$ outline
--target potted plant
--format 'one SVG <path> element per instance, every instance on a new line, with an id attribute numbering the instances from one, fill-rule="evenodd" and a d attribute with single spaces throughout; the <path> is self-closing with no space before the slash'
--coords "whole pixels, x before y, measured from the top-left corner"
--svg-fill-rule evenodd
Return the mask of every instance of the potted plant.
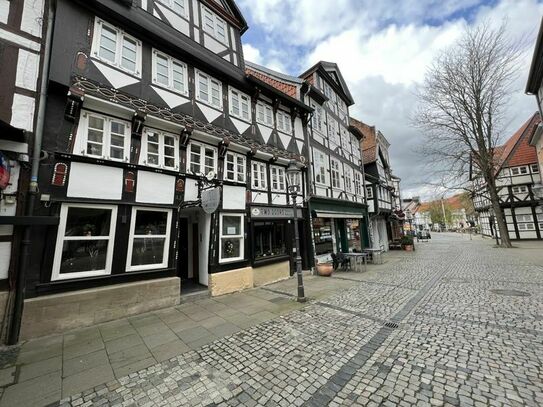
<path id="1" fill-rule="evenodd" d="M 333 271 L 333 264 L 330 262 L 321 262 L 320 263 L 318 259 L 316 259 L 316 270 L 318 275 L 321 276 L 331 276 L 331 275 Z"/>
<path id="2" fill-rule="evenodd" d="M 401 244 L 404 250 L 407 251 L 413 251 L 414 247 L 414 241 L 413 236 L 408 235 L 404 235 L 401 240 Z"/>

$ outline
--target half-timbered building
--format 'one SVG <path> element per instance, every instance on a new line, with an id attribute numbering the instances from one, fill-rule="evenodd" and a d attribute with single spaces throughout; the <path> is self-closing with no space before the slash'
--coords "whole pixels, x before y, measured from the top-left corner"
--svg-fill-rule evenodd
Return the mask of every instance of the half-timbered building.
<path id="1" fill-rule="evenodd" d="M 376 130 L 375 126 L 370 126 L 351 117 L 352 124 L 359 129 L 364 136 L 361 145 L 364 167 L 369 217 L 369 232 L 373 248 L 388 250 L 389 241 L 399 237 L 398 220 L 394 215 L 396 195 L 400 193 L 394 189 L 394 181 L 390 165 L 388 150 L 390 144 L 382 133 Z"/>
<path id="2" fill-rule="evenodd" d="M 292 203 L 287 193 L 286 168 L 292 159 L 303 165 L 303 142 L 310 108 L 295 96 L 289 96 L 246 72 L 240 38 L 248 26 L 233 0 L 57 0 L 44 143 L 47 158 L 42 161 L 39 177 L 41 199 L 36 214 L 57 218 L 58 225 L 36 229 L 33 250 L 34 261 L 28 273 L 23 336 L 33 336 L 177 303 L 185 288 L 205 287 L 215 296 L 288 277 L 290 270 Z M 304 201 L 305 191 L 301 191 L 300 206 Z M 42 307 L 57 310 L 48 314 Z"/>
<path id="3" fill-rule="evenodd" d="M 530 140 L 541 121 L 540 114 L 536 113 L 502 146 L 496 147 L 495 152 L 498 164 L 496 171 L 496 180 L 501 206 L 503 210 L 510 238 L 515 240 L 526 239 L 543 239 L 543 208 L 534 193 L 534 186 L 539 185 L 541 181 L 540 168 L 535 147 L 529 144 Z M 474 185 L 474 203 L 475 209 L 479 214 L 479 219 L 482 234 L 488 236 L 499 236 L 499 232 L 483 178 L 474 173 L 472 178 Z"/>

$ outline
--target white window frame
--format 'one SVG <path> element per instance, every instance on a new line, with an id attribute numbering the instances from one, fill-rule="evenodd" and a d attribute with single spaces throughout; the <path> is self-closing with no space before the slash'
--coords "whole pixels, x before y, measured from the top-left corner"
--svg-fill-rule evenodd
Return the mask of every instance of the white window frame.
<path id="1" fill-rule="evenodd" d="M 187 2 L 187 0 L 158 0 L 158 2 L 164 5 L 170 9 L 176 14 L 185 18 L 188 18 L 188 14 L 189 10 Z M 178 8 L 181 3 L 182 5 L 183 11 L 180 11 Z"/>
<path id="2" fill-rule="evenodd" d="M 95 21 L 91 54 L 95 58 L 106 64 L 111 65 L 123 71 L 141 78 L 142 54 L 142 44 L 139 40 L 116 27 L 96 17 Z M 116 36 L 116 49 L 110 51 L 115 53 L 114 62 L 108 59 L 100 56 L 100 48 L 102 32 L 103 27 L 115 32 Z M 127 68 L 122 65 L 122 51 L 125 39 L 136 44 L 136 53 L 135 70 L 133 71 Z"/>
<path id="3" fill-rule="evenodd" d="M 312 120 L 312 126 L 314 130 L 321 134 L 323 134 L 325 129 L 324 125 L 323 110 L 322 106 L 321 106 L 317 103 L 313 103 L 312 106 L 314 109 Z"/>
<path id="4" fill-rule="evenodd" d="M 354 157 L 356 160 L 360 160 L 360 145 L 357 138 L 353 135 L 351 137 L 351 143 L 352 153 Z"/>
<path id="5" fill-rule="evenodd" d="M 216 79 L 209 75 L 201 71 L 196 70 L 195 78 L 196 82 L 196 98 L 197 100 L 215 108 L 222 110 L 223 106 L 223 94 L 222 83 Z M 201 92 L 201 77 L 205 80 L 207 87 L 207 98 L 202 97 Z M 218 93 L 217 98 L 213 98 L 213 92 L 215 89 Z M 218 98 L 218 105 L 214 100 Z"/>
<path id="6" fill-rule="evenodd" d="M 172 209 L 165 209 L 146 207 L 132 207 L 129 240 L 126 267 L 127 272 L 168 268 L 170 243 L 172 216 Z M 165 238 L 163 257 L 163 262 L 155 264 L 135 266 L 131 266 L 134 239 L 143 237 L 141 235 L 135 236 L 136 216 L 138 211 L 159 212 L 167 213 L 166 235 L 145 235 L 145 237 L 152 238 Z"/>
<path id="7" fill-rule="evenodd" d="M 355 195 L 362 197 L 364 196 L 363 189 L 362 174 L 358 171 L 354 170 L 354 183 Z"/>
<path id="8" fill-rule="evenodd" d="M 342 188 L 341 175 L 341 165 L 340 161 L 332 158 L 330 161 L 331 169 L 330 167 L 331 179 L 331 184 L 333 189 L 340 189 Z M 334 175 L 337 174 L 337 185 L 335 185 L 335 179 Z"/>
<path id="9" fill-rule="evenodd" d="M 71 279 L 77 278 L 77 279 L 89 277 L 107 275 L 111 274 L 112 261 L 113 257 L 115 235 L 117 219 L 117 205 L 111 205 L 77 204 L 65 203 L 61 205 L 60 220 L 58 230 L 54 258 L 51 281 Z M 106 260 L 106 266 L 104 270 L 96 270 L 81 272 L 60 274 L 60 268 L 62 257 L 63 246 L 65 241 L 80 241 L 83 240 L 108 240 Z M 110 225 L 109 236 L 65 236 L 68 213 L 70 208 L 104 209 L 111 210 Z"/>
<path id="10" fill-rule="evenodd" d="M 328 173 L 327 175 L 329 165 L 326 154 L 318 149 L 313 149 L 314 161 L 315 182 L 317 185 L 321 185 L 325 186 L 328 185 Z M 324 179 L 323 181 L 319 181 L 317 177 L 323 177 Z"/>
<path id="11" fill-rule="evenodd" d="M 220 213 L 219 232 L 219 263 L 221 264 L 234 262 L 244 260 L 245 256 L 244 250 L 245 246 L 245 215 L 240 213 Z M 240 256 L 234 258 L 222 259 L 222 240 L 226 238 L 227 239 L 240 239 Z M 223 235 L 223 219 L 225 216 L 230 217 L 240 217 L 240 234 L 236 235 Z"/>
<path id="12" fill-rule="evenodd" d="M 539 173 L 540 172 L 539 169 L 539 165 L 537 164 L 532 164 L 531 166 L 531 170 L 533 174 Z"/>
<path id="13" fill-rule="evenodd" d="M 262 101 L 257 101 L 256 111 L 257 109 L 256 120 L 257 122 L 266 126 L 273 128 L 274 123 L 273 122 L 273 110 L 272 106 L 267 103 Z"/>
<path id="14" fill-rule="evenodd" d="M 140 165 L 143 165 L 156 168 L 161 168 L 176 171 L 180 170 L 179 136 L 174 134 L 151 128 L 144 128 L 142 135 L 142 141 L 140 155 Z M 159 164 L 152 164 L 148 162 L 148 148 L 149 144 L 148 137 L 149 133 L 153 133 L 157 134 L 159 139 L 158 156 Z M 164 142 L 166 138 L 174 138 L 174 167 L 166 166 L 165 161 L 166 156 L 165 153 L 165 147 L 172 147 Z"/>
<path id="15" fill-rule="evenodd" d="M 286 192 L 287 188 L 286 177 L 286 171 L 284 167 L 276 166 L 270 166 L 271 192 Z M 276 185 L 278 186 L 274 186 L 274 182 Z"/>
<path id="16" fill-rule="evenodd" d="M 291 116 L 287 113 L 281 110 L 277 110 L 277 129 L 282 132 L 287 134 L 291 134 L 292 133 L 292 129 Z"/>
<path id="17" fill-rule="evenodd" d="M 267 167 L 266 163 L 255 161 L 251 161 L 251 189 L 260 190 L 267 190 Z"/>
<path id="18" fill-rule="evenodd" d="M 353 169 L 349 166 L 348 165 L 344 165 L 344 181 L 345 191 L 352 194 L 354 189 L 354 184 L 353 186 L 354 178 L 354 173 Z"/>
<path id="19" fill-rule="evenodd" d="M 229 113 L 233 116 L 245 121 L 250 122 L 252 121 L 251 102 L 251 98 L 246 94 L 232 87 L 229 87 Z M 235 112 L 236 107 L 238 112 Z"/>
<path id="20" fill-rule="evenodd" d="M 521 175 L 525 175 L 529 174 L 528 167 L 526 166 L 518 166 L 520 167 L 515 167 L 511 168 L 511 175 L 516 176 Z M 524 173 L 523 171 L 524 169 Z"/>
<path id="21" fill-rule="evenodd" d="M 75 152 L 79 155 L 103 159 L 121 162 L 128 162 L 130 158 L 131 126 L 130 122 L 101 114 L 92 112 L 87 110 L 82 110 L 81 116 L 77 132 L 77 140 Z M 118 146 L 112 145 L 111 140 L 112 135 L 111 128 L 111 124 L 115 122 L 123 124 L 125 128 L 123 150 L 123 158 L 120 159 L 111 157 L 111 148 L 119 148 Z M 104 126 L 102 134 L 102 143 L 95 143 L 88 140 L 88 137 L 90 117 L 95 117 L 104 121 Z M 87 151 L 87 143 L 101 144 L 102 148 L 102 155 L 89 154 Z M 117 135 L 121 134 L 113 134 Z"/>
<path id="22" fill-rule="evenodd" d="M 334 119 L 329 117 L 328 122 L 328 136 L 329 142 L 335 145 L 336 146 L 341 146 L 341 139 L 339 133 L 339 127 L 338 122 Z"/>
<path id="23" fill-rule="evenodd" d="M 526 194 L 528 193 L 528 189 L 527 186 L 516 186 L 512 187 L 512 193 L 515 194 Z"/>
<path id="24" fill-rule="evenodd" d="M 228 151 L 230 152 L 226 153 L 224 161 L 224 174 L 223 179 L 231 182 L 240 183 L 246 183 L 246 158 L 244 155 Z M 227 166 L 229 157 L 233 157 L 233 171 L 228 171 Z M 239 180 L 237 176 L 241 174 L 243 176 L 243 180 Z M 238 160 L 240 157 L 242 160 L 242 164 L 238 164 Z M 233 178 L 229 178 L 229 173 L 233 174 Z"/>
<path id="25" fill-rule="evenodd" d="M 152 60 L 152 83 L 157 86 L 166 88 L 176 93 L 186 96 L 188 95 L 188 69 L 186 64 L 166 54 L 155 49 L 153 49 Z M 158 72 L 157 65 L 159 57 L 163 58 L 167 60 L 168 68 L 168 85 L 158 81 Z M 181 68 L 183 77 L 182 83 L 183 89 L 181 90 L 175 88 L 174 69 L 176 65 Z"/>
<path id="26" fill-rule="evenodd" d="M 187 163 L 186 172 L 195 175 L 202 175 L 206 176 L 208 174 L 203 172 L 198 173 L 191 170 L 192 164 L 196 164 L 200 166 L 200 170 L 205 170 L 205 153 L 206 149 L 213 151 L 213 167 L 212 171 L 214 171 L 216 177 L 218 165 L 218 152 L 216 147 L 199 142 L 191 141 L 187 148 Z M 197 145 L 200 149 L 200 152 L 198 154 L 200 161 L 197 163 L 192 160 L 192 147 Z"/>
<path id="27" fill-rule="evenodd" d="M 368 199 L 373 199 L 374 197 L 373 192 L 373 188 L 370 184 L 370 186 L 366 186 L 366 194 Z"/>
<path id="28" fill-rule="evenodd" d="M 229 46 L 228 30 L 228 26 L 225 20 L 224 20 L 211 10 L 207 7 L 202 4 L 202 24 L 204 31 L 210 35 L 215 39 L 224 45 Z M 211 19 L 211 27 L 208 23 L 207 18 Z M 223 34 L 221 36 L 221 26 Z"/>

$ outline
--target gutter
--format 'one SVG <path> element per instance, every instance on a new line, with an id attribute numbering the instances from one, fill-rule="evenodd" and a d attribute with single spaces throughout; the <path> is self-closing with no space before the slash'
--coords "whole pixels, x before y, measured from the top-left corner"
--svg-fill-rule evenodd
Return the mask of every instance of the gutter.
<path id="1" fill-rule="evenodd" d="M 31 164 L 31 175 L 25 212 L 27 217 L 33 216 L 36 199 L 38 195 L 38 177 L 44 128 L 47 92 L 49 77 L 50 62 L 56 5 L 56 0 L 49 0 L 48 4 L 47 19 L 47 25 L 44 45 L 42 73 L 40 84 L 40 92 L 36 125 L 33 147 L 33 152 Z M 31 262 L 32 225 L 25 225 L 20 250 L 20 260 L 17 272 L 14 306 L 8 337 L 8 345 L 14 345 L 18 343 L 22 319 L 24 305 L 26 282 L 26 274 Z"/>

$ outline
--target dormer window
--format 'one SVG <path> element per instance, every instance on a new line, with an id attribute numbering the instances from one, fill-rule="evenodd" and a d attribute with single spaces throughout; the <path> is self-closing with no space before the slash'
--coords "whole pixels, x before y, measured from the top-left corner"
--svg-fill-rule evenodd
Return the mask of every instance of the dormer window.
<path id="1" fill-rule="evenodd" d="M 162 86 L 179 93 L 186 95 L 188 92 L 188 81 L 187 68 L 186 64 L 174 59 L 171 57 L 156 50 L 153 50 L 153 83 Z"/>
<path id="2" fill-rule="evenodd" d="M 265 125 L 271 127 L 273 127 L 273 111 L 272 107 L 268 104 L 258 100 L 256 110 L 257 108 L 257 122 Z"/>
<path id="3" fill-rule="evenodd" d="M 291 121 L 290 114 L 289 116 L 286 112 L 279 110 L 277 112 L 277 129 L 285 133 L 290 133 L 292 132 Z"/>
<path id="4" fill-rule="evenodd" d="M 92 51 L 92 55 L 101 61 L 114 66 L 122 70 L 140 77 L 141 75 L 141 52 L 142 47 L 141 42 L 117 28 L 99 19 L 96 19 L 94 33 Z"/>
<path id="5" fill-rule="evenodd" d="M 217 108 L 222 109 L 222 84 L 218 81 L 210 76 L 199 71 L 196 71 L 197 80 L 196 84 L 197 98 L 198 100 Z"/>
<path id="6" fill-rule="evenodd" d="M 188 8 L 186 2 L 186 0 L 158 0 L 158 2 L 163 4 L 171 9 L 178 14 L 184 17 L 188 17 L 188 11 L 187 13 Z"/>
<path id="7" fill-rule="evenodd" d="M 202 5 L 203 9 L 203 19 L 204 31 L 211 35 L 214 38 L 226 45 L 228 45 L 227 37 L 226 33 L 227 27 L 226 22 L 206 7 Z"/>
<path id="8" fill-rule="evenodd" d="M 247 121 L 251 121 L 250 102 L 250 97 L 247 95 L 233 88 L 229 88 L 230 112 L 231 115 Z"/>

